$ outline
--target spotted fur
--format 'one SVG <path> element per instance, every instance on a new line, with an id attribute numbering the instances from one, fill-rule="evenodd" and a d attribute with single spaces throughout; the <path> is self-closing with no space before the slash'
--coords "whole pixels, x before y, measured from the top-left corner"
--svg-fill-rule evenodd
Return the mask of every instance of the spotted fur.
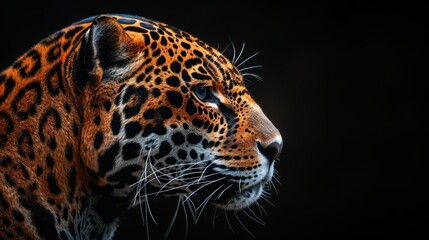
<path id="1" fill-rule="evenodd" d="M 199 195 L 221 209 L 238 210 L 247 207 L 256 202 L 273 175 L 274 161 L 282 148 L 282 139 L 278 131 L 268 119 L 246 90 L 242 76 L 233 64 L 215 49 L 187 33 L 162 23 L 135 16 L 123 15 L 102 15 L 83 20 L 53 34 L 30 49 L 0 75 L 0 239 L 112 239 L 120 218 L 126 210 L 144 200 L 148 195 Z"/>

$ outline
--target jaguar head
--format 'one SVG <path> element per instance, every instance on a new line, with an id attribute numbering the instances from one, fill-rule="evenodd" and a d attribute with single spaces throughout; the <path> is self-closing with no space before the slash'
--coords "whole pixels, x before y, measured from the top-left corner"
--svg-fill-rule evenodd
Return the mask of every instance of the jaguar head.
<path id="1" fill-rule="evenodd" d="M 281 135 L 251 96 L 245 86 L 243 77 L 235 66 L 217 50 L 187 33 L 167 25 L 141 18 L 140 20 L 107 16 L 94 18 L 83 36 L 79 50 L 74 53 L 78 66 L 71 66 L 68 70 L 79 85 L 78 89 L 81 93 L 84 108 L 81 150 L 84 164 L 98 186 L 113 189 L 112 194 L 122 198 L 134 199 L 134 203 L 151 196 L 171 195 L 198 196 L 222 209 L 238 210 L 250 206 L 258 200 L 273 177 L 276 160 L 281 151 L 283 143 Z"/>

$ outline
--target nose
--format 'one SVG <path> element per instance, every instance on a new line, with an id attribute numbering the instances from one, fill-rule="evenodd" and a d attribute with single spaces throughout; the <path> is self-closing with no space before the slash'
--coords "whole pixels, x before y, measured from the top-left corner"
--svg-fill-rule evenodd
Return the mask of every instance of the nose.
<path id="1" fill-rule="evenodd" d="M 283 146 L 283 141 L 279 142 L 276 141 L 271 143 L 265 147 L 259 142 L 257 144 L 258 149 L 262 155 L 263 154 L 270 162 L 271 163 L 277 158 L 281 151 Z"/>

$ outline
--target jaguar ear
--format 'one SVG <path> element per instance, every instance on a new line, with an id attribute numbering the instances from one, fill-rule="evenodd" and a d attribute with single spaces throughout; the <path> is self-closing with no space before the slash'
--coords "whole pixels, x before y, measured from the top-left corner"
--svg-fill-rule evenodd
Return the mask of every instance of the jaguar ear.
<path id="1" fill-rule="evenodd" d="M 138 49 L 137 45 L 117 21 L 114 17 L 102 15 L 95 18 L 90 28 L 85 36 L 84 49 L 84 63 L 87 73 L 94 78 L 95 82 L 123 79 L 130 71 L 131 62 L 133 63 L 138 54 Z"/>

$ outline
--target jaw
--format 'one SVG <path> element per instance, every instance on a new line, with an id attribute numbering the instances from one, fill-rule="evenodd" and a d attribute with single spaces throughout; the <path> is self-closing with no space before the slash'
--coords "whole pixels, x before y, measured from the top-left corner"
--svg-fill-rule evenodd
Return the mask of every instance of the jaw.
<path id="1" fill-rule="evenodd" d="M 223 187 L 219 187 L 219 189 L 212 190 L 209 197 L 212 204 L 216 207 L 221 209 L 232 210 L 240 210 L 248 207 L 257 202 L 265 191 L 267 184 L 270 184 L 272 178 L 274 174 L 274 164 L 271 164 L 268 168 L 266 173 L 264 177 L 256 183 L 248 185 L 244 184 L 237 184 L 237 182 L 231 183 L 232 182 L 222 184 Z"/>
<path id="2" fill-rule="evenodd" d="M 193 184 L 189 187 L 189 183 L 185 183 L 178 181 L 176 185 L 172 182 L 166 185 L 158 185 L 158 182 L 152 182 L 155 184 L 142 184 L 144 187 L 137 188 L 136 199 L 145 201 L 145 196 L 163 197 L 174 196 L 180 196 L 180 195 L 189 197 L 193 196 L 197 196 L 204 201 L 203 202 L 207 201 L 216 207 L 221 209 L 232 210 L 238 210 L 246 208 L 258 201 L 263 192 L 268 180 L 264 180 L 251 186 L 243 187 L 243 185 L 239 186 L 236 182 L 231 182 L 227 180 L 214 179 L 209 183 L 205 182 L 200 184 Z M 183 188 L 179 186 L 188 186 Z"/>
<path id="3" fill-rule="evenodd" d="M 182 169 L 169 167 L 164 164 L 158 166 L 149 162 L 149 166 L 144 167 L 148 172 L 145 174 L 140 173 L 141 179 L 137 182 L 140 183 L 131 185 L 136 188 L 132 206 L 143 200 L 144 201 L 149 197 L 188 196 L 186 197 L 197 196 L 205 202 L 209 202 L 214 206 L 220 209 L 231 210 L 238 210 L 246 208 L 257 202 L 266 190 L 266 185 L 270 183 L 274 172 L 274 163 L 270 164 L 266 161 L 262 161 L 265 162 L 256 170 L 254 169 L 246 171 L 238 172 L 225 171 L 225 168 L 221 168 L 209 162 L 203 165 L 196 163 L 189 162 L 184 164 L 186 167 Z"/>
<path id="4" fill-rule="evenodd" d="M 250 187 L 240 191 L 240 189 L 230 192 L 229 193 L 227 189 L 219 198 L 219 195 L 212 199 L 212 204 L 216 207 L 221 209 L 232 210 L 240 210 L 248 207 L 255 203 L 259 199 L 263 192 L 264 186 L 265 184 L 261 183 Z"/>

